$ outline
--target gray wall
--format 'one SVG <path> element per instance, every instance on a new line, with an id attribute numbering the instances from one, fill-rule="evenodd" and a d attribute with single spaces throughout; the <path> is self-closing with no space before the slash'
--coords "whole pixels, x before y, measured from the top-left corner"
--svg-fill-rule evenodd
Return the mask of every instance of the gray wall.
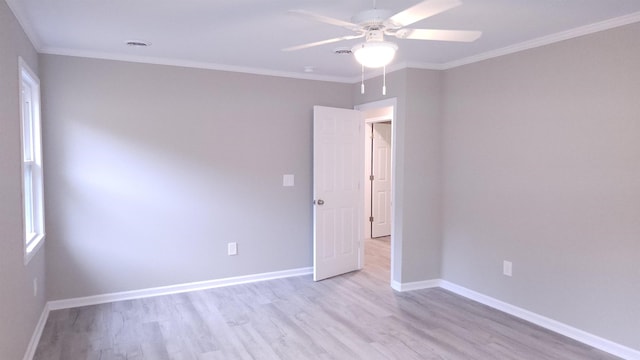
<path id="1" fill-rule="evenodd" d="M 441 265 L 441 135 L 442 73 L 437 71 L 410 69 L 404 69 L 387 75 L 387 97 L 381 94 L 382 85 L 380 76 L 367 81 L 365 95 L 360 94 L 360 84 L 353 85 L 354 103 L 360 104 L 397 97 L 397 116 L 395 120 L 396 162 L 395 194 L 394 203 L 395 208 L 393 241 L 395 281 L 405 283 L 439 278 Z"/>
<path id="2" fill-rule="evenodd" d="M 443 278 L 458 284 L 636 349 L 640 347 L 640 23 L 446 71 L 444 82 L 444 223 Z M 513 277 L 502 276 L 502 263 L 504 259 L 513 261 Z"/>
<path id="3" fill-rule="evenodd" d="M 18 359 L 23 357 L 28 343 L 44 306 L 45 267 L 43 247 L 26 266 L 24 265 L 23 222 L 22 214 L 21 155 L 18 56 L 22 57 L 34 71 L 38 72 L 38 63 L 37 54 L 4 0 L 0 2 L 0 288 L 0 359 Z M 33 278 L 38 279 L 41 290 L 37 297 L 33 295 Z"/>
<path id="4" fill-rule="evenodd" d="M 46 178 L 47 200 L 49 299 L 54 300 L 312 266 L 312 105 L 352 107 L 351 85 L 165 66 L 48 55 L 40 57 L 45 112 L 48 125 L 45 130 Z M 282 187 L 282 174 L 295 174 L 295 187 Z M 227 256 L 227 242 L 238 242 L 239 256 Z"/>
<path id="5" fill-rule="evenodd" d="M 48 298 L 53 300 L 311 266 L 311 110 L 313 105 L 346 107 L 391 97 L 399 99 L 396 126 L 396 207 L 394 243 L 396 280 L 404 283 L 440 277 L 636 349 L 640 348 L 640 266 L 640 222 L 639 154 L 640 28 L 637 24 L 442 72 L 407 69 L 388 74 L 388 97 L 380 95 L 380 77 L 367 82 L 367 94 L 359 95 L 359 86 L 163 66 L 46 55 L 40 57 L 40 73 L 43 84 Z M 17 53 L 37 67 L 36 54 L 3 1 L 0 5 L 1 92 L 0 164 L 1 286 L 0 358 L 20 358 L 45 300 L 30 293 L 34 275 L 44 281 L 42 252 L 26 268 L 22 264 L 18 103 L 17 98 Z M 514 261 L 514 277 L 502 276 L 502 260 Z M 296 174 L 296 188 L 281 187 L 284 173 Z M 226 256 L 226 243 L 238 241 L 240 256 Z"/>

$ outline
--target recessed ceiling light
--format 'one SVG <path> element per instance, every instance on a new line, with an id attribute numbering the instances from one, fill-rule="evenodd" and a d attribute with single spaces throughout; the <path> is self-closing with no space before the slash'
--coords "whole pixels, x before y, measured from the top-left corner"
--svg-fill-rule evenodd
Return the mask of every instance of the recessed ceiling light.
<path id="1" fill-rule="evenodd" d="M 147 41 L 137 40 L 129 40 L 125 42 L 126 44 L 126 45 L 134 47 L 146 47 L 151 45 L 151 43 Z"/>

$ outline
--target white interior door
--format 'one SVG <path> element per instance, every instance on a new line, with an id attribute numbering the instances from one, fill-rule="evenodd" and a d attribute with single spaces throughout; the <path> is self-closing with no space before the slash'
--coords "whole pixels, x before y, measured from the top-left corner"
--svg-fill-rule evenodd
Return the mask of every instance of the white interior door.
<path id="1" fill-rule="evenodd" d="M 389 236 L 391 233 L 391 129 L 391 123 L 373 123 L 373 151 L 372 158 L 373 167 L 372 172 L 373 176 L 372 187 L 372 220 L 371 238 L 378 237 Z"/>
<path id="2" fill-rule="evenodd" d="M 364 165 L 364 156 L 363 115 L 361 111 L 314 106 L 314 170 L 313 174 L 314 212 L 314 280 L 316 281 L 362 268 L 361 248 L 364 193 L 362 188 Z"/>

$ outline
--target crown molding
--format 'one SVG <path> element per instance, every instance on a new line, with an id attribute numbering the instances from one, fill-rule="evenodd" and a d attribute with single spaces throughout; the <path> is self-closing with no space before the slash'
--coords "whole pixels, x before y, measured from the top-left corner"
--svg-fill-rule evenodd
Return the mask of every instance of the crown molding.
<path id="1" fill-rule="evenodd" d="M 307 80 L 323 81 L 341 83 L 354 83 L 351 79 L 347 77 L 319 75 L 320 74 L 306 74 L 266 69 L 203 62 L 180 59 L 140 56 L 101 52 L 88 51 L 64 48 L 44 47 L 38 52 L 45 54 L 69 56 L 130 62 L 181 67 L 213 70 L 242 73 Z"/>
<path id="2" fill-rule="evenodd" d="M 444 64 L 429 63 L 413 62 L 405 62 L 405 67 L 408 68 L 418 69 L 431 70 L 444 70 L 446 69 Z"/>
<path id="3" fill-rule="evenodd" d="M 410 68 L 413 69 L 436 70 L 445 70 L 442 64 L 425 63 L 417 62 L 399 62 L 391 65 L 386 68 L 386 74 L 388 75 L 394 72 L 401 70 Z M 366 81 L 383 75 L 383 69 L 366 69 L 365 67 L 364 80 Z M 354 77 L 348 78 L 348 82 L 354 84 L 361 82 L 364 78 L 361 76 Z"/>
<path id="4" fill-rule="evenodd" d="M 363 80 L 369 80 L 383 75 L 383 69 L 365 69 L 364 76 L 334 76 L 292 72 L 211 63 L 181 59 L 127 55 L 113 53 L 89 51 L 65 48 L 59 48 L 42 46 L 40 39 L 29 23 L 17 4 L 18 0 L 5 0 L 36 49 L 39 53 L 110 60 L 173 66 L 214 70 L 299 79 L 355 84 Z M 445 70 L 510 54 L 610 29 L 634 23 L 640 22 L 640 11 L 630 14 L 546 36 L 472 56 L 440 64 L 417 62 L 401 62 L 390 65 L 386 69 L 387 74 L 409 68 L 431 70 Z"/>
<path id="5" fill-rule="evenodd" d="M 630 14 L 588 25 L 576 28 L 551 35 L 541 37 L 510 46 L 505 47 L 480 54 L 446 63 L 441 66 L 443 70 L 449 69 L 461 66 L 526 50 L 590 34 L 638 22 L 640 21 L 640 12 L 636 12 Z"/>
<path id="6" fill-rule="evenodd" d="M 374 69 L 364 68 L 363 73 L 358 76 L 348 78 L 348 83 L 353 84 L 359 83 L 364 80 L 364 81 L 373 79 L 382 76 L 384 73 L 389 74 L 406 68 L 406 63 L 395 63 L 385 68 L 387 69 L 380 68 Z"/>
<path id="7" fill-rule="evenodd" d="M 40 52 L 40 48 L 42 47 L 42 43 L 37 33 L 31 25 L 26 16 L 22 10 L 21 6 L 17 5 L 20 0 L 5 0 L 8 6 L 12 12 L 25 33 L 31 42 L 36 51 Z"/>
<path id="8" fill-rule="evenodd" d="M 387 69 L 387 74 L 407 68 L 423 69 L 430 70 L 445 70 L 510 54 L 563 41 L 582 36 L 638 22 L 640 22 L 640 12 L 636 12 L 630 14 L 596 23 L 576 28 L 566 31 L 547 36 L 542 37 L 487 52 L 469 57 L 441 64 L 414 62 L 402 62 L 391 65 Z M 368 80 L 382 75 L 382 70 L 377 69 L 365 74 L 364 80 Z M 350 82 L 356 83 L 361 81 L 361 77 L 353 77 Z"/>

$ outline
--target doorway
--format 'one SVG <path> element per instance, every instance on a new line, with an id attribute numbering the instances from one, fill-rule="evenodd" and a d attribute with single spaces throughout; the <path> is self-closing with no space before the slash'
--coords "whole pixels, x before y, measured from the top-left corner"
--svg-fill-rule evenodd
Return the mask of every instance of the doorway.
<path id="1" fill-rule="evenodd" d="M 365 196 L 365 210 L 368 217 L 369 225 L 366 229 L 369 238 L 379 238 L 391 235 L 391 143 L 391 120 L 385 120 L 383 121 L 367 122 L 367 157 L 370 159 L 365 158 L 365 176 L 368 176 L 370 190 Z"/>
<path id="2" fill-rule="evenodd" d="M 394 196 L 395 160 L 395 132 L 396 98 L 364 104 L 354 107 L 364 113 L 365 136 L 364 183 L 364 216 L 363 220 L 364 238 L 364 245 L 373 240 L 386 241 L 390 242 L 390 277 L 394 279 L 393 267 L 394 260 L 393 239 L 394 225 L 393 221 L 394 215 L 394 207 L 393 202 Z M 365 257 L 365 266 L 367 261 Z"/>
<path id="3" fill-rule="evenodd" d="M 396 238 L 395 192 L 396 160 L 396 98 L 356 106 L 354 110 L 314 106 L 313 198 L 314 210 L 314 277 L 315 281 L 363 268 L 366 262 L 365 251 L 367 240 L 371 240 L 371 233 L 365 230 L 371 227 L 369 220 L 370 214 L 365 211 L 365 194 L 371 194 L 372 184 L 365 170 L 365 150 L 367 121 L 373 133 L 375 127 L 374 123 L 390 123 L 391 127 L 390 141 L 391 145 L 388 167 L 391 171 L 390 193 L 386 196 L 391 208 L 387 216 L 391 229 L 390 236 L 386 237 L 386 252 L 388 275 L 393 288 L 396 271 L 394 263 L 401 263 L 401 253 L 394 249 Z M 349 197 L 342 194 L 343 190 L 349 192 Z M 400 257 L 396 262 L 394 256 Z"/>

